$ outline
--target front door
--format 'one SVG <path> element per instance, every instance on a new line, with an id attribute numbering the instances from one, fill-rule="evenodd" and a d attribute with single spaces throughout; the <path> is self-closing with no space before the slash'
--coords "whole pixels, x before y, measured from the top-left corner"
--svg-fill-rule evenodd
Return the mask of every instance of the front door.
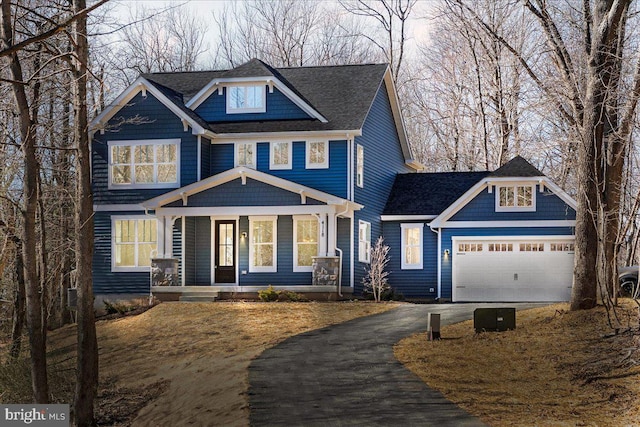
<path id="1" fill-rule="evenodd" d="M 214 260 L 215 270 L 215 283 L 219 284 L 228 283 L 235 283 L 236 279 L 236 235 L 235 231 L 236 223 L 234 220 L 215 220 L 215 256 Z"/>

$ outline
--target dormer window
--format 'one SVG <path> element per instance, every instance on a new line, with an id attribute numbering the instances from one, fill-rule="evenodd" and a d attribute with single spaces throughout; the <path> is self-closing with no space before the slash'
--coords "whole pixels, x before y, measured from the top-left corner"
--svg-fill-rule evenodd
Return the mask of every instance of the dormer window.
<path id="1" fill-rule="evenodd" d="M 227 87 L 227 114 L 250 113 L 258 113 L 266 111 L 266 85 L 249 85 L 247 86 L 233 86 Z"/>
<path id="2" fill-rule="evenodd" d="M 496 193 L 496 212 L 503 211 L 535 211 L 535 185 L 506 185 L 504 186 L 498 186 Z"/>

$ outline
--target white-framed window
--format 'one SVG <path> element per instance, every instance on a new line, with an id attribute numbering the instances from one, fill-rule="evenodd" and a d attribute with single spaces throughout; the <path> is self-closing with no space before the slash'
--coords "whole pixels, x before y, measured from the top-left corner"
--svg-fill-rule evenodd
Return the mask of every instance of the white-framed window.
<path id="1" fill-rule="evenodd" d="M 329 144 L 328 140 L 311 140 L 306 142 L 306 169 L 320 169 L 329 167 Z"/>
<path id="2" fill-rule="evenodd" d="M 536 207 L 536 198 L 535 185 L 510 185 L 506 186 L 498 186 L 496 193 L 496 211 L 535 211 Z"/>
<path id="3" fill-rule="evenodd" d="M 277 216 L 249 216 L 249 272 L 277 272 Z"/>
<path id="4" fill-rule="evenodd" d="M 263 84 L 261 85 L 231 86 L 227 87 L 226 92 L 227 96 L 225 101 L 227 106 L 226 111 L 228 114 L 249 113 L 258 113 L 266 111 L 266 86 Z"/>
<path id="5" fill-rule="evenodd" d="M 318 255 L 319 233 L 319 224 L 317 219 L 312 216 L 293 216 L 294 224 L 293 240 L 294 246 L 294 260 L 293 271 L 298 272 L 312 272 L 312 258 Z"/>
<path id="6" fill-rule="evenodd" d="M 180 139 L 159 139 L 155 140 L 108 141 L 109 183 L 109 188 L 179 188 L 180 174 Z"/>
<path id="7" fill-rule="evenodd" d="M 402 251 L 401 269 L 423 269 L 423 233 L 424 223 L 407 223 L 405 224 L 401 224 L 401 242 Z"/>
<path id="8" fill-rule="evenodd" d="M 254 142 L 236 142 L 235 145 L 235 163 L 234 161 L 236 167 L 241 166 L 256 169 L 256 145 L 258 145 Z"/>
<path id="9" fill-rule="evenodd" d="M 356 185 L 362 188 L 364 184 L 364 149 L 362 145 L 357 144 L 356 149 Z"/>
<path id="10" fill-rule="evenodd" d="M 157 249 L 157 223 L 156 219 L 150 219 L 146 217 L 128 217 L 114 216 L 112 219 L 112 225 L 111 229 L 112 237 L 112 271 L 127 271 L 131 272 L 140 271 L 148 271 L 151 264 L 151 258 Z"/>
<path id="11" fill-rule="evenodd" d="M 286 141 L 278 141 L 276 142 L 270 142 L 270 169 L 292 169 L 292 142 Z"/>
<path id="12" fill-rule="evenodd" d="M 358 237 L 359 241 L 358 248 L 358 261 L 366 263 L 370 263 L 371 241 L 371 224 L 368 222 L 360 220 L 359 223 L 359 230 Z"/>

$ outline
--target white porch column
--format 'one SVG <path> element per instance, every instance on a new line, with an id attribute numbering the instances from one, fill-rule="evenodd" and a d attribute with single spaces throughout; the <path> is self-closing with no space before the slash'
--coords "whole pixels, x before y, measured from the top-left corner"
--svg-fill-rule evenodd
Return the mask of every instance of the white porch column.
<path id="1" fill-rule="evenodd" d="M 156 257 L 163 258 L 165 253 L 165 232 L 166 232 L 165 228 L 166 216 L 156 216 L 157 222 L 157 238 L 156 242 L 157 246 Z"/>
<path id="2" fill-rule="evenodd" d="M 335 249 L 337 245 L 337 220 L 335 212 L 331 212 L 328 216 L 327 231 L 327 249 L 326 256 L 335 256 L 336 253 Z"/>
<path id="3" fill-rule="evenodd" d="M 319 216 L 320 236 L 318 252 L 319 256 L 326 256 L 327 252 L 327 234 L 329 233 L 330 228 L 327 227 L 327 214 L 321 213 Z"/>

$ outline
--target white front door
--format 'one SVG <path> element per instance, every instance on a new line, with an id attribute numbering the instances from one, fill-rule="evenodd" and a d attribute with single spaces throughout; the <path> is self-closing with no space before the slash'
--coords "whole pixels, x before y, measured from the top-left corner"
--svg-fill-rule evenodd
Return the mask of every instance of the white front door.
<path id="1" fill-rule="evenodd" d="M 543 302 L 566 301 L 570 298 L 573 272 L 574 246 L 573 237 L 549 238 L 543 236 L 517 239 L 503 237 L 465 238 L 453 239 L 453 301 L 518 302 Z"/>

